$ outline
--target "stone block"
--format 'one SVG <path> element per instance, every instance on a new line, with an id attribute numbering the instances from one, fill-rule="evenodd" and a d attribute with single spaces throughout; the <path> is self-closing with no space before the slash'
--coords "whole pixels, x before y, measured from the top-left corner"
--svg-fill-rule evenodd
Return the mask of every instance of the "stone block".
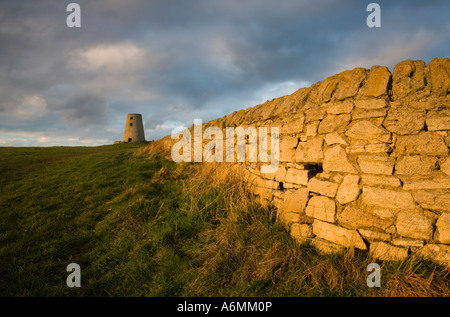
<path id="1" fill-rule="evenodd" d="M 438 162 L 437 158 L 433 157 L 426 157 L 418 155 L 411 155 L 402 157 L 398 160 L 395 166 L 396 174 L 403 175 L 431 175 L 438 167 Z"/>
<path id="2" fill-rule="evenodd" d="M 336 244 L 319 238 L 315 238 L 311 240 L 311 245 L 321 252 L 328 254 L 331 254 L 340 252 L 344 250 L 345 248 L 341 245 Z"/>
<path id="3" fill-rule="evenodd" d="M 306 136 L 309 137 L 315 137 L 317 134 L 318 124 L 319 126 L 319 121 L 314 121 L 316 122 L 312 122 L 306 125 Z"/>
<path id="4" fill-rule="evenodd" d="M 331 132 L 331 133 L 326 134 L 324 139 L 327 144 L 330 145 L 339 144 L 344 145 L 348 145 L 348 143 L 339 133 L 335 132 Z"/>
<path id="5" fill-rule="evenodd" d="M 400 187 L 401 185 L 399 178 L 392 176 L 381 176 L 377 175 L 363 174 L 365 175 L 361 175 L 362 183 L 363 185 L 376 186 L 378 185 L 383 186 L 396 187 Z"/>
<path id="6" fill-rule="evenodd" d="M 346 229 L 330 223 L 321 221 L 316 219 L 313 224 L 313 233 L 319 238 L 335 243 L 344 247 L 354 247 L 359 249 L 366 250 L 367 248 L 364 242 L 359 234 L 356 230 L 352 230 Z"/>
<path id="7" fill-rule="evenodd" d="M 390 153 L 392 152 L 392 148 L 390 144 L 386 143 L 379 143 L 377 144 L 368 144 L 364 146 L 364 152 L 371 154 L 385 154 Z"/>
<path id="8" fill-rule="evenodd" d="M 446 212 L 441 215 L 438 220 L 436 224 L 436 226 L 438 234 L 438 238 L 439 242 L 446 244 L 450 244 L 450 213 Z"/>
<path id="9" fill-rule="evenodd" d="M 375 124 L 370 121 L 366 120 L 359 120 L 350 124 L 349 128 L 345 134 L 348 137 L 355 139 L 359 139 L 364 140 L 371 143 L 390 142 L 391 138 L 391 133 L 382 127 Z"/>
<path id="10" fill-rule="evenodd" d="M 294 120 L 292 120 L 288 122 L 283 123 L 279 132 L 283 134 L 287 134 L 298 133 L 303 131 L 303 127 L 305 119 L 304 117 L 299 117 Z"/>
<path id="11" fill-rule="evenodd" d="M 363 173 L 370 174 L 392 175 L 395 162 L 395 158 L 385 155 L 360 155 L 357 160 L 360 168 Z"/>
<path id="12" fill-rule="evenodd" d="M 297 147 L 295 158 L 295 162 L 310 163 L 320 163 L 323 161 L 324 155 L 322 147 L 323 143 L 323 137 L 313 137 L 315 138 L 310 138 L 305 142 L 300 142 Z"/>
<path id="13" fill-rule="evenodd" d="M 312 226 L 308 224 L 293 223 L 291 226 L 290 235 L 300 244 L 306 242 L 308 239 L 312 237 Z"/>
<path id="14" fill-rule="evenodd" d="M 409 95 L 416 94 L 421 91 L 425 88 L 427 82 L 425 76 L 425 71 L 426 65 L 423 60 L 408 60 L 400 62 L 396 65 L 393 71 L 392 78 L 392 86 L 393 98 L 398 99 Z"/>
<path id="15" fill-rule="evenodd" d="M 354 108 L 354 104 L 352 100 L 348 99 L 346 100 L 337 102 L 333 102 L 328 105 L 327 109 L 327 113 L 336 115 L 341 114 L 346 114 L 351 113 L 352 109 Z"/>
<path id="16" fill-rule="evenodd" d="M 293 190 L 289 190 L 284 193 L 283 200 L 284 201 L 283 206 L 283 210 L 285 211 L 298 212 L 296 213 L 304 212 L 307 203 L 309 198 L 309 191 L 305 188 L 299 188 L 301 189 Z"/>
<path id="17" fill-rule="evenodd" d="M 387 108 L 376 109 L 368 110 L 370 109 L 355 108 L 352 112 L 352 120 L 366 119 L 373 118 L 383 118 L 385 117 L 387 112 Z"/>
<path id="18" fill-rule="evenodd" d="M 415 209 L 415 204 L 413 199 L 411 193 L 407 192 L 373 187 L 364 186 L 362 193 L 362 202 L 368 205 L 372 205 L 385 208 L 406 209 Z"/>
<path id="19" fill-rule="evenodd" d="M 434 190 L 430 191 L 424 190 L 418 190 L 413 192 L 414 199 L 422 208 L 437 211 L 446 211 L 450 212 L 450 193 L 446 190 Z"/>
<path id="20" fill-rule="evenodd" d="M 385 108 L 387 105 L 387 101 L 384 99 L 379 99 L 372 98 L 368 99 L 361 99 L 355 100 L 355 107 L 360 108 L 371 110 L 376 109 Z"/>
<path id="21" fill-rule="evenodd" d="M 436 156 L 446 156 L 448 153 L 448 148 L 445 143 L 443 137 L 437 133 L 433 132 L 422 132 L 417 135 L 405 136 L 398 136 L 396 144 L 396 152 L 400 155 L 404 154 L 409 155 L 414 154 Z"/>
<path id="22" fill-rule="evenodd" d="M 395 238 L 392 240 L 392 244 L 397 246 L 408 247 L 423 247 L 424 245 L 424 241 L 422 240 L 415 240 L 400 238 Z"/>
<path id="23" fill-rule="evenodd" d="M 398 213 L 396 225 L 397 231 L 402 236 L 414 239 L 431 240 L 433 235 L 433 223 L 431 218 L 427 216 L 420 212 L 410 211 L 402 211 Z"/>
<path id="24" fill-rule="evenodd" d="M 285 182 L 290 183 L 292 183 L 307 186 L 311 175 L 311 171 L 309 170 L 301 170 L 293 168 L 290 168 L 286 170 Z"/>
<path id="25" fill-rule="evenodd" d="M 440 164 L 440 169 L 441 171 L 449 176 L 450 176 L 450 158 L 446 158 L 443 162 L 443 163 Z"/>
<path id="26" fill-rule="evenodd" d="M 335 172 L 352 173 L 356 174 L 357 170 L 349 160 L 345 151 L 340 145 L 337 145 L 332 147 L 325 151 L 324 155 L 323 166 L 323 170 L 326 172 Z"/>
<path id="27" fill-rule="evenodd" d="M 360 193 L 360 189 L 359 185 L 360 177 L 357 175 L 355 175 L 350 174 L 345 176 L 342 182 L 339 186 L 336 196 L 336 200 L 341 204 L 346 204 L 350 202 L 355 201 L 358 197 Z"/>
<path id="28" fill-rule="evenodd" d="M 318 194 L 333 198 L 337 195 L 336 194 L 338 188 L 338 184 L 329 181 L 321 180 L 315 177 L 311 179 L 310 180 L 308 184 L 308 190 L 311 192 L 318 193 Z"/>
<path id="29" fill-rule="evenodd" d="M 426 259 L 428 259 L 437 262 L 446 266 L 450 268 L 450 247 L 449 245 L 441 244 L 426 244 L 424 247 L 419 250 L 418 255 Z"/>
<path id="30" fill-rule="evenodd" d="M 391 107 L 382 125 L 389 131 L 401 135 L 416 134 L 420 131 L 424 129 L 425 125 L 425 116 L 426 112 L 423 110 L 418 110 L 412 109 L 408 106 L 400 106 L 396 107 Z"/>
<path id="31" fill-rule="evenodd" d="M 427 114 L 426 120 L 426 124 L 428 129 L 428 131 L 435 131 L 450 130 L 450 109 L 444 109 L 446 110 L 434 111 L 429 111 Z"/>
<path id="32" fill-rule="evenodd" d="M 331 199 L 326 197 L 320 196 L 313 196 L 309 201 L 307 206 L 305 210 L 306 215 L 314 218 L 329 222 L 335 222 L 336 208 L 335 202 Z"/>
<path id="33" fill-rule="evenodd" d="M 406 259 L 408 255 L 408 249 L 403 247 L 393 246 L 387 243 L 383 242 L 374 242 L 370 244 L 370 249 L 369 254 L 374 258 L 379 260 L 396 261 L 400 261 Z"/>
<path id="34" fill-rule="evenodd" d="M 381 66 L 372 66 L 364 84 L 360 89 L 359 92 L 360 95 L 371 97 L 381 97 L 387 95 L 388 87 L 392 77 L 390 72 L 387 67 Z"/>
<path id="35" fill-rule="evenodd" d="M 290 225 L 294 223 L 298 223 L 299 221 L 299 213 L 291 212 L 289 212 L 281 210 L 278 214 L 278 221 L 286 227 L 289 228 Z"/>
<path id="36" fill-rule="evenodd" d="M 403 184 L 403 189 L 406 190 L 417 190 L 438 189 L 450 189 L 450 178 L 446 177 L 442 178 L 443 177 L 439 178 L 430 179 L 416 180 L 405 180 Z"/>
<path id="37" fill-rule="evenodd" d="M 361 228 L 369 228 L 374 227 L 383 229 L 387 228 L 393 224 L 393 219 L 389 219 L 377 217 L 377 216 L 369 211 L 363 209 L 355 206 L 348 206 L 340 213 L 339 213 L 337 218 L 339 223 L 343 225 L 354 229 Z"/>
<path id="38" fill-rule="evenodd" d="M 377 241 L 388 241 L 391 239 L 391 235 L 383 232 L 376 231 L 365 229 L 358 229 L 358 231 L 364 239 L 372 243 L 372 242 Z"/>
<path id="39" fill-rule="evenodd" d="M 325 134 L 330 133 L 336 131 L 341 131 L 345 129 L 350 121 L 352 115 L 348 114 L 341 114 L 339 115 L 328 115 L 323 119 L 319 125 L 318 132 L 320 134 Z"/>

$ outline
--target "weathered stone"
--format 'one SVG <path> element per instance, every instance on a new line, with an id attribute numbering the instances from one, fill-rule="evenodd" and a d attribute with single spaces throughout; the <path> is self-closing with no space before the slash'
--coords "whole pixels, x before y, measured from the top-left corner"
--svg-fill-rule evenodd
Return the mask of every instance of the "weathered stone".
<path id="1" fill-rule="evenodd" d="M 280 165 L 278 169 L 274 174 L 274 177 L 275 181 L 280 182 L 285 182 L 285 178 L 287 173 L 287 170 L 285 166 Z"/>
<path id="2" fill-rule="evenodd" d="M 262 178 L 258 177 L 255 179 L 254 186 L 261 187 L 269 189 L 279 189 L 280 183 L 273 180 L 269 180 Z"/>
<path id="3" fill-rule="evenodd" d="M 354 201 L 358 198 L 360 191 L 359 183 L 360 179 L 361 178 L 357 175 L 351 175 L 351 174 L 345 176 L 342 182 L 339 186 L 336 197 L 336 200 L 341 204 L 346 204 L 350 202 Z"/>
<path id="4" fill-rule="evenodd" d="M 391 235 L 383 232 L 376 231 L 364 229 L 358 229 L 358 231 L 364 239 L 365 239 L 370 242 L 379 241 L 388 241 L 391 239 Z"/>
<path id="5" fill-rule="evenodd" d="M 307 203 L 309 198 L 309 191 L 305 188 L 299 188 L 301 189 L 293 190 L 289 190 L 284 193 L 283 201 L 284 200 L 283 208 L 285 211 L 300 212 L 304 212 Z"/>
<path id="6" fill-rule="evenodd" d="M 392 89 L 394 98 L 397 99 L 416 93 L 419 91 L 424 89 L 426 85 L 425 68 L 425 62 L 421 60 L 411 61 L 413 60 L 408 60 L 400 62 L 396 65 L 393 72 L 392 81 Z"/>
<path id="7" fill-rule="evenodd" d="M 426 124 L 428 129 L 428 131 L 433 131 L 450 130 L 450 109 L 445 109 L 447 110 L 435 111 L 429 111 L 427 114 L 426 120 Z"/>
<path id="8" fill-rule="evenodd" d="M 397 177 L 389 176 L 369 175 L 371 174 L 367 175 L 363 175 L 361 176 L 363 185 L 375 186 L 376 185 L 386 186 L 393 187 L 398 187 L 402 186 L 400 181 Z"/>
<path id="9" fill-rule="evenodd" d="M 450 176 L 450 158 L 447 158 L 444 162 L 440 164 L 440 170 L 446 174 Z"/>
<path id="10" fill-rule="evenodd" d="M 448 148 L 446 145 L 442 136 L 436 133 L 432 132 L 422 132 L 417 135 L 407 136 L 398 136 L 396 144 L 396 150 L 398 154 L 416 154 L 438 156 L 443 156 L 448 154 Z"/>
<path id="11" fill-rule="evenodd" d="M 439 95 L 447 95 L 450 91 L 450 60 L 447 58 L 435 58 L 430 61 L 428 66 L 430 75 L 430 82 L 432 89 L 433 93 Z"/>
<path id="12" fill-rule="evenodd" d="M 424 245 L 424 241 L 422 240 L 415 240 L 400 238 L 394 238 L 391 243 L 397 246 L 408 247 L 421 247 Z"/>
<path id="13" fill-rule="evenodd" d="M 310 180 L 308 184 L 308 190 L 315 193 L 330 197 L 335 197 L 338 187 L 338 184 L 332 182 L 321 180 L 315 177 L 311 179 Z"/>
<path id="14" fill-rule="evenodd" d="M 373 118 L 385 117 L 387 112 L 387 108 L 375 109 L 371 109 L 355 108 L 352 112 L 352 120 L 364 119 Z"/>
<path id="15" fill-rule="evenodd" d="M 430 191 L 423 190 L 413 191 L 414 200 L 423 208 L 438 211 L 450 211 L 450 193 L 447 191 L 434 190 Z"/>
<path id="16" fill-rule="evenodd" d="M 398 213 L 396 225 L 397 231 L 400 235 L 409 238 L 427 240 L 431 240 L 433 235 L 433 226 L 432 219 L 423 214 L 419 212 L 411 211 L 402 211 Z"/>
<path id="17" fill-rule="evenodd" d="M 313 121 L 319 121 L 323 119 L 325 111 L 316 107 L 312 108 L 305 110 L 305 123 L 309 123 Z"/>
<path id="18" fill-rule="evenodd" d="M 358 163 L 363 173 L 372 174 L 392 175 L 395 161 L 396 158 L 385 155 L 364 155 L 362 156 L 358 156 Z"/>
<path id="19" fill-rule="evenodd" d="M 449 245 L 439 244 L 426 244 L 424 247 L 419 250 L 418 255 L 426 259 L 431 259 L 429 260 L 435 261 L 444 265 L 450 268 L 450 247 Z"/>
<path id="20" fill-rule="evenodd" d="M 295 157 L 296 155 L 296 149 L 292 148 L 287 148 L 281 149 L 280 147 L 279 157 L 279 161 L 282 162 L 288 162 L 292 161 Z"/>
<path id="21" fill-rule="evenodd" d="M 331 254 L 340 252 L 344 250 L 344 246 L 336 244 L 319 238 L 315 238 L 311 240 L 311 245 L 320 251 L 327 254 Z"/>
<path id="22" fill-rule="evenodd" d="M 308 123 L 306 126 L 306 136 L 309 137 L 315 137 L 317 135 L 317 131 L 319 123 L 319 121 L 315 121 L 315 122 Z"/>
<path id="23" fill-rule="evenodd" d="M 298 223 L 299 219 L 299 213 L 285 211 L 281 210 L 283 211 L 279 211 L 278 216 L 278 221 L 286 227 L 289 228 L 290 225 L 294 223 Z"/>
<path id="24" fill-rule="evenodd" d="M 286 173 L 285 180 L 286 183 L 291 183 L 303 185 L 308 185 L 309 180 L 311 176 L 311 171 L 307 170 L 301 170 L 294 168 L 289 168 Z"/>
<path id="25" fill-rule="evenodd" d="M 391 141 L 391 133 L 383 128 L 374 124 L 370 121 L 365 120 L 361 120 L 354 123 L 350 124 L 349 128 L 345 134 L 346 136 L 351 138 L 365 140 L 372 143 L 387 142 Z"/>
<path id="26" fill-rule="evenodd" d="M 326 197 L 320 196 L 315 196 L 310 199 L 306 208 L 305 212 L 307 216 L 322 220 L 329 222 L 335 222 L 336 207 L 334 200 Z"/>
<path id="27" fill-rule="evenodd" d="M 348 143 L 340 134 L 336 132 L 334 132 L 326 134 L 324 139 L 327 144 L 330 145 L 339 144 L 344 145 L 348 145 Z"/>
<path id="28" fill-rule="evenodd" d="M 354 107 L 353 101 L 349 99 L 339 102 L 330 103 L 327 108 L 327 113 L 336 115 L 341 114 L 346 114 L 351 113 L 351 112 Z"/>
<path id="29" fill-rule="evenodd" d="M 342 130 L 346 128 L 349 122 L 350 122 L 351 116 L 350 114 L 342 114 L 338 115 L 327 115 L 327 117 L 321 121 L 319 125 L 318 132 L 320 134 L 324 134 Z"/>
<path id="30" fill-rule="evenodd" d="M 393 107 L 389 110 L 386 118 L 383 123 L 384 127 L 391 132 L 395 133 L 399 135 L 416 134 L 420 131 L 424 129 L 425 123 L 425 116 L 426 112 L 423 110 L 414 110 L 407 106 L 401 106 L 397 107 Z"/>
<path id="31" fill-rule="evenodd" d="M 350 145 L 345 148 L 345 152 L 347 152 L 349 154 L 355 154 L 366 153 L 366 151 L 364 147 L 364 145 Z"/>
<path id="32" fill-rule="evenodd" d="M 420 180 L 405 180 L 403 185 L 403 189 L 405 190 L 438 189 L 450 189 L 450 178 L 446 177 L 447 178 L 439 178 Z"/>
<path id="33" fill-rule="evenodd" d="M 362 88 L 360 89 L 359 94 L 364 96 L 373 97 L 379 97 L 387 95 L 388 87 L 392 77 L 390 72 L 387 67 L 381 66 L 372 66 L 368 74 L 365 82 Z"/>
<path id="34" fill-rule="evenodd" d="M 325 151 L 323 163 L 323 170 L 326 172 L 334 172 L 353 173 L 357 173 L 356 168 L 350 162 L 344 149 L 339 145 L 335 145 L 337 146 L 332 147 Z"/>
<path id="35" fill-rule="evenodd" d="M 373 209 L 372 212 L 374 215 L 380 218 L 387 219 L 391 219 L 395 216 L 393 211 L 389 209 L 383 208 L 375 208 L 377 209 Z"/>
<path id="36" fill-rule="evenodd" d="M 291 229 L 290 233 L 293 238 L 300 244 L 305 242 L 308 238 L 312 237 L 312 226 L 307 224 L 294 223 L 291 225 Z"/>
<path id="37" fill-rule="evenodd" d="M 386 208 L 407 209 L 414 209 L 415 205 L 411 193 L 407 192 L 397 191 L 386 189 L 379 188 L 375 187 L 368 187 L 364 186 L 362 193 L 362 200 L 365 204 L 377 206 Z"/>
<path id="38" fill-rule="evenodd" d="M 364 150 L 366 153 L 373 154 L 386 154 L 392 152 L 392 147 L 387 143 L 380 143 L 376 144 L 369 144 L 364 146 Z"/>
<path id="39" fill-rule="evenodd" d="M 342 72 L 343 73 L 336 74 L 327 78 L 320 83 L 318 92 L 319 96 L 319 100 L 322 102 L 326 102 L 332 99 L 342 100 L 356 95 L 363 80 L 365 79 L 367 71 L 363 68 L 355 68 L 355 69 Z"/>
<path id="40" fill-rule="evenodd" d="M 316 219 L 313 224 L 313 233 L 318 237 L 345 247 L 354 247 L 359 249 L 366 250 L 367 248 L 364 242 L 359 234 L 356 230 L 351 230 L 340 227 L 336 225 L 321 221 Z"/>
<path id="41" fill-rule="evenodd" d="M 418 155 L 412 155 L 410 156 L 404 156 L 398 160 L 395 166 L 396 174 L 403 175 L 431 175 L 438 167 L 438 162 L 437 158 L 433 157 L 426 157 Z"/>
<path id="42" fill-rule="evenodd" d="M 446 212 L 441 215 L 438 220 L 436 224 L 438 235 L 439 242 L 447 244 L 450 244 L 450 213 Z"/>
<path id="43" fill-rule="evenodd" d="M 384 260 L 391 261 L 400 261 L 405 259 L 408 255 L 408 249 L 396 246 L 393 246 L 387 243 L 383 242 L 374 242 L 370 244 L 370 249 L 369 253 L 372 257 L 376 259 L 386 261 Z"/>
<path id="44" fill-rule="evenodd" d="M 316 137 L 308 139 L 306 142 L 300 142 L 297 148 L 296 153 L 295 160 L 296 162 L 313 163 L 319 163 L 323 161 L 324 155 L 322 148 L 323 142 L 323 137 Z"/>
<path id="45" fill-rule="evenodd" d="M 284 134 L 280 137 L 279 141 L 279 145 L 280 151 L 281 151 L 286 148 L 289 149 L 296 148 L 298 144 L 299 141 L 297 137 L 289 135 Z"/>
<path id="46" fill-rule="evenodd" d="M 387 101 L 384 99 L 377 99 L 371 98 L 369 99 L 361 99 L 355 100 L 355 107 L 370 110 L 378 109 L 383 108 L 387 106 Z"/>
<path id="47" fill-rule="evenodd" d="M 393 224 L 393 219 L 380 218 L 375 215 L 369 211 L 367 211 L 355 206 L 348 206 L 340 213 L 339 213 L 337 218 L 339 223 L 351 228 L 355 229 L 360 228 L 369 228 L 374 227 L 378 228 L 385 229 Z"/>
<path id="48" fill-rule="evenodd" d="M 291 121 L 286 122 L 282 125 L 280 130 L 279 132 L 283 134 L 287 134 L 298 133 L 303 131 L 303 127 L 305 120 L 305 118 L 303 117 L 299 117 L 294 120 L 289 120 Z"/>

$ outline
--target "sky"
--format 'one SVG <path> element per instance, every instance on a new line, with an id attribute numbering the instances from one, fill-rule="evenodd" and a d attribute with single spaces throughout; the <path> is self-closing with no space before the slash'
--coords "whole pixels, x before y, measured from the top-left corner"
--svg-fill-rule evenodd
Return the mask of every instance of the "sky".
<path id="1" fill-rule="evenodd" d="M 366 23 L 368 1 L 358 0 L 154 0 L 80 0 L 76 1 L 46 0 L 0 0 L 0 146 L 96 146 L 122 140 L 127 113 L 142 113 L 146 139 L 155 140 L 170 134 L 175 127 L 191 125 L 197 117 L 205 122 L 293 92 L 334 74 L 357 67 L 386 66 L 392 71 L 397 62 L 409 59 L 429 61 L 436 57 L 450 57 L 450 0 L 429 0 L 377 1 L 381 9 L 381 27 L 368 27 Z M 65 10 L 70 2 L 77 2 L 81 9 L 81 27 L 68 28 L 66 20 L 70 13 Z"/>

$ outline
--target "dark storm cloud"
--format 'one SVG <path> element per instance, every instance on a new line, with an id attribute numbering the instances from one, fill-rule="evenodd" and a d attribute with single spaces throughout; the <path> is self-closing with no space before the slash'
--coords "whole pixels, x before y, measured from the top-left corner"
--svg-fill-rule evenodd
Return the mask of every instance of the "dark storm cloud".
<path id="1" fill-rule="evenodd" d="M 382 9 L 382 28 L 373 29 L 366 27 L 366 7 L 369 2 L 356 0 L 338 1 L 261 0 L 255 1 L 174 0 L 170 1 L 122 0 L 89 0 L 75 1 L 81 5 L 82 28 L 78 29 L 66 27 L 66 3 L 54 0 L 24 1 L 2 1 L 0 8 L 0 122 L 0 129 L 41 132 L 52 126 L 68 135 L 78 136 L 101 125 L 98 138 L 111 140 L 120 139 L 123 122 L 127 112 L 142 112 L 150 139 L 170 133 L 169 125 L 192 123 L 193 118 L 213 119 L 235 110 L 252 106 L 264 97 L 276 97 L 293 85 L 310 84 L 338 72 L 360 66 L 385 65 L 391 67 L 403 59 L 423 59 L 427 62 L 435 57 L 448 57 L 450 28 L 448 17 L 449 1 L 377 1 Z"/>

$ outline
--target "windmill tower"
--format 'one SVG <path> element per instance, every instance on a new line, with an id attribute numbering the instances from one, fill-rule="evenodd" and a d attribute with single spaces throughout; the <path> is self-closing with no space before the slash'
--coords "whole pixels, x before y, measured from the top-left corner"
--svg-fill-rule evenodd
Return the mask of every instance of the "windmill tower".
<path id="1" fill-rule="evenodd" d="M 145 142 L 145 137 L 143 123 L 141 114 L 128 114 L 127 116 L 124 134 L 123 141 L 123 142 L 128 143 L 134 143 Z"/>

